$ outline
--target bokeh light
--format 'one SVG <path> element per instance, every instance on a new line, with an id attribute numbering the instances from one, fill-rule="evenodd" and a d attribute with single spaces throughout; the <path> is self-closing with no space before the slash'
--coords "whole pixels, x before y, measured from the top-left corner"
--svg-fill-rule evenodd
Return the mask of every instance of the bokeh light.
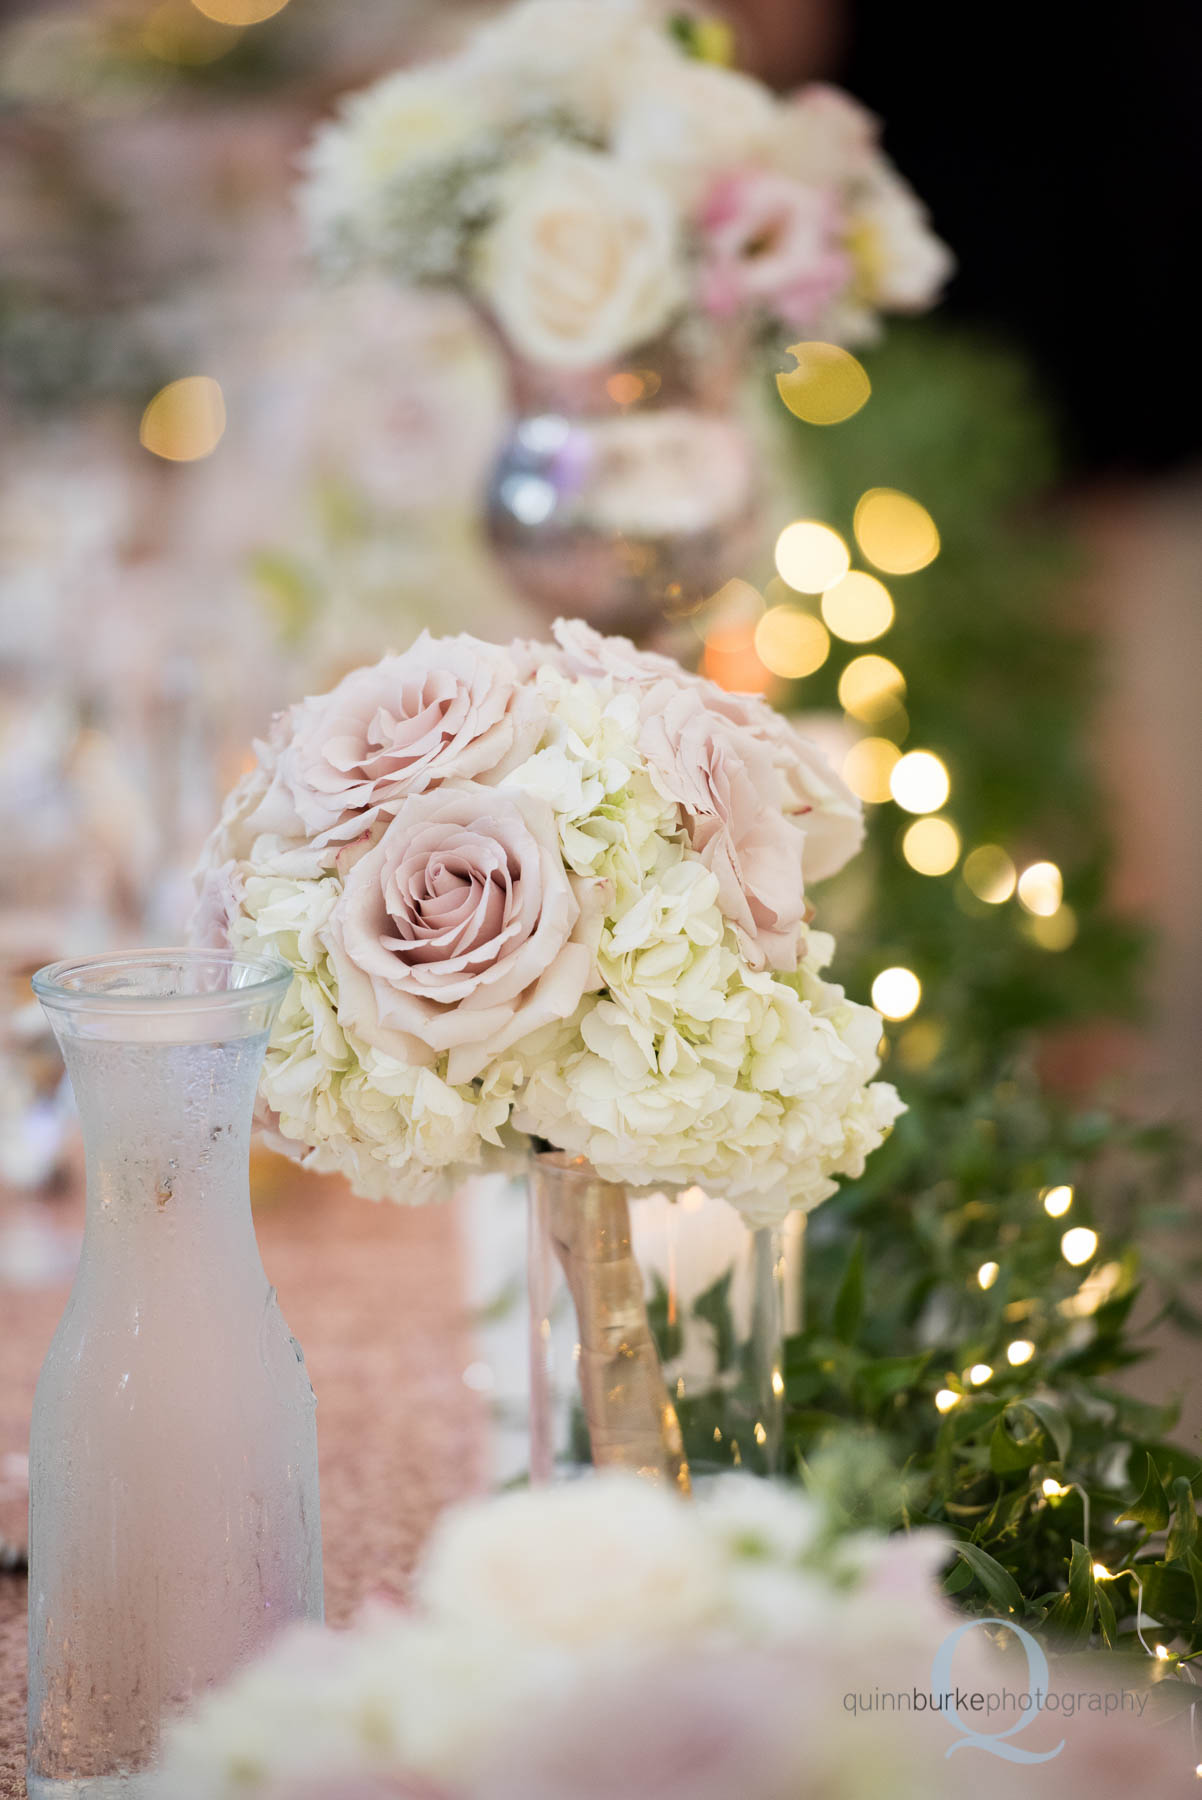
<path id="1" fill-rule="evenodd" d="M 207 376 L 189 376 L 169 383 L 154 396 L 143 413 L 139 433 L 140 443 L 155 455 L 171 461 L 194 461 L 211 454 L 224 434 L 226 417 L 222 391 L 216 380 Z"/>
<path id="2" fill-rule="evenodd" d="M 779 393 L 787 408 L 805 422 L 818 425 L 837 424 L 852 416 L 865 404 L 871 393 L 869 377 L 857 359 L 841 347 L 820 340 L 790 345 L 788 353 L 795 358 L 797 368 L 776 376 Z"/>
<path id="3" fill-rule="evenodd" d="M 1052 1218 L 1060 1217 L 1069 1211 L 1073 1201 L 1073 1189 L 1071 1185 L 1061 1184 L 1044 1190 L 1041 1197 L 1044 1210 Z"/>
<path id="4" fill-rule="evenodd" d="M 988 844 L 975 847 L 966 858 L 962 872 L 965 883 L 977 898 L 992 905 L 1002 904 L 1014 894 L 1017 878 L 1017 871 L 1011 858 L 999 845 Z"/>
<path id="5" fill-rule="evenodd" d="M 1096 1253 L 1099 1241 L 1096 1232 L 1087 1227 L 1074 1227 L 1065 1232 L 1061 1239 L 1061 1252 L 1065 1260 L 1074 1267 L 1082 1265 L 1090 1260 Z"/>
<path id="6" fill-rule="evenodd" d="M 1025 921 L 1026 934 L 1040 947 L 1046 950 L 1057 952 L 1065 950 L 1075 941 L 1078 931 L 1078 921 L 1074 909 L 1066 903 L 1062 903 L 1053 914 L 1045 916 L 1035 915 Z"/>
<path id="7" fill-rule="evenodd" d="M 968 1372 L 968 1380 L 972 1386 L 981 1386 L 990 1380 L 994 1372 L 992 1366 L 982 1363 L 972 1365 Z"/>
<path id="8" fill-rule="evenodd" d="M 929 817 L 916 820 L 905 832 L 902 845 L 904 858 L 916 872 L 930 876 L 944 875 L 953 869 L 959 857 L 960 839 L 955 827 L 945 818 Z"/>
<path id="9" fill-rule="evenodd" d="M 894 619 L 893 602 L 886 587 L 875 577 L 863 571 L 850 571 L 842 580 L 824 593 L 821 605 L 823 619 L 833 634 L 847 642 L 860 643 L 872 641 L 888 630 Z"/>
<path id="10" fill-rule="evenodd" d="M 1018 878 L 1017 891 L 1020 904 L 1031 914 L 1043 917 L 1051 917 L 1061 905 L 1063 888 L 1061 873 L 1056 865 L 1048 860 L 1029 865 Z"/>
<path id="11" fill-rule="evenodd" d="M 726 625 L 716 625 L 707 633 L 701 664 L 701 672 L 718 685 L 730 692 L 766 692 L 772 687 L 773 677 L 760 659 L 755 647 L 755 626 L 749 620 L 738 620 Z"/>
<path id="12" fill-rule="evenodd" d="M 868 723 L 878 722 L 896 709 L 906 692 L 906 683 L 900 670 L 889 659 L 873 654 L 867 654 L 853 659 L 844 670 L 838 683 L 838 698 L 844 710 L 856 718 Z"/>
<path id="13" fill-rule="evenodd" d="M 946 768 L 940 758 L 927 751 L 913 751 L 902 756 L 893 769 L 890 780 L 892 796 L 899 806 L 913 813 L 936 812 L 948 799 L 950 782 Z"/>
<path id="14" fill-rule="evenodd" d="M 888 573 L 900 574 L 913 573 L 929 564 L 937 556 L 940 546 L 939 532 L 929 512 L 917 501 L 897 489 L 877 488 L 867 491 L 858 502 L 854 517 L 855 536 L 866 558 L 876 567 Z"/>
<path id="15" fill-rule="evenodd" d="M 947 1413 L 959 1403 L 961 1396 L 951 1389 L 947 1388 L 942 1388 L 935 1393 L 934 1402 L 937 1410 L 941 1413 Z"/>
<path id="16" fill-rule="evenodd" d="M 994 1285 L 1000 1272 L 998 1262 L 990 1260 L 981 1264 L 977 1272 L 977 1281 L 980 1288 L 986 1291 Z"/>
<path id="17" fill-rule="evenodd" d="M 241 27 L 258 23 L 269 18 L 282 11 L 288 0 L 191 0 L 196 9 L 207 17 L 219 23 Z"/>
<path id="18" fill-rule="evenodd" d="M 872 985 L 871 994 L 873 1006 L 885 1019 L 899 1021 L 910 1017 L 919 1005 L 922 991 L 918 977 L 908 968 L 897 966 L 880 971 Z"/>
<path id="19" fill-rule="evenodd" d="M 890 775 L 901 754 L 896 744 L 884 738 L 870 736 L 859 740 L 848 751 L 842 766 L 843 777 L 853 792 L 863 801 L 874 804 L 880 804 L 890 800 Z"/>
<path id="20" fill-rule="evenodd" d="M 1007 1348 L 1007 1359 L 1010 1364 L 1015 1367 L 1023 1366 L 1031 1360 L 1035 1353 L 1035 1344 L 1029 1339 L 1019 1339 L 1011 1342 Z"/>
<path id="21" fill-rule="evenodd" d="M 775 550 L 775 565 L 782 579 L 797 592 L 816 595 L 837 584 L 847 574 L 850 564 L 850 554 L 842 537 L 829 526 L 813 520 L 798 520 L 785 527 L 778 537 Z"/>
<path id="22" fill-rule="evenodd" d="M 800 679 L 813 673 L 825 662 L 830 650 L 830 638 L 822 622 L 811 614 L 786 604 L 770 607 L 759 620 L 754 632 L 754 648 L 763 665 L 772 673 L 785 679 Z"/>

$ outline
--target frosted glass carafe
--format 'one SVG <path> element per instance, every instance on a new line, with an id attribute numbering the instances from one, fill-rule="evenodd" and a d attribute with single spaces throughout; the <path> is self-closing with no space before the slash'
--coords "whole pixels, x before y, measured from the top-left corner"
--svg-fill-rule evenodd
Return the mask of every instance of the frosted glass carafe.
<path id="1" fill-rule="evenodd" d="M 284 968 L 223 953 L 169 950 L 110 956 L 43 969 L 33 982 L 62 1049 L 82 1118 L 87 1162 L 87 1222 L 78 1277 L 39 1378 L 30 1437 L 29 1785 L 31 1800 L 152 1795 L 161 1727 L 209 1685 L 221 1681 L 289 1622 L 323 1616 L 314 1398 L 299 1347 L 289 1333 L 259 1258 L 250 1209 L 247 1165 L 254 1099 L 268 1033 L 290 976 Z"/>

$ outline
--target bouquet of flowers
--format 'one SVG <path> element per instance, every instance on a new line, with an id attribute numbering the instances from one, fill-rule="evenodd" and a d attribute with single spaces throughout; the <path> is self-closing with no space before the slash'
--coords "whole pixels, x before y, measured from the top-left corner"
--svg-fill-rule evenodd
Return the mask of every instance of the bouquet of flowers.
<path id="1" fill-rule="evenodd" d="M 952 267 L 949 252 L 930 230 L 922 205 L 882 153 L 876 121 L 845 94 L 817 83 L 782 101 L 754 78 L 696 57 L 636 0 L 525 0 L 478 31 L 461 53 L 438 64 L 399 71 L 351 98 L 311 147 L 301 201 L 313 249 L 330 268 L 382 267 L 406 282 L 452 286 L 474 297 L 529 362 L 568 370 L 604 363 L 690 318 L 745 319 L 848 344 L 872 338 L 882 311 L 920 311 L 932 303 Z"/>
<path id="2" fill-rule="evenodd" d="M 808 925 L 805 883 L 834 873 L 861 843 L 861 806 L 819 752 L 759 697 L 732 694 L 620 639 L 559 620 L 553 644 L 422 638 L 281 715 L 227 804 L 203 860 L 200 932 L 206 940 L 283 958 L 294 978 L 268 1047 L 261 1093 L 279 1137 L 314 1167 L 341 1169 L 367 1195 L 422 1199 L 437 1171 L 479 1164 L 534 1139 L 590 1164 L 608 1182 L 667 1188 L 699 1183 L 730 1200 L 754 1225 L 773 1223 L 832 1194 L 838 1175 L 858 1175 L 901 1108 L 893 1087 L 874 1081 L 881 1020 L 821 976 L 834 942 Z"/>
<path id="3" fill-rule="evenodd" d="M 953 1548 L 942 1533 L 925 1529 L 900 1538 L 838 1534 L 826 1513 L 800 1493 L 737 1475 L 719 1478 L 692 1506 L 631 1478 L 612 1475 L 462 1506 L 443 1516 L 416 1575 L 416 1605 L 408 1614 L 376 1602 L 349 1632 L 301 1627 L 173 1730 L 154 1791 L 165 1800 L 733 1800 L 857 1800 L 884 1792 L 904 1800 L 1007 1800 L 1020 1791 L 1121 1800 L 1135 1792 L 1185 1797 L 1196 1785 L 1187 1733 L 1144 1719 L 1148 1690 L 1105 1688 L 1104 1682 L 1135 1681 L 1129 1660 L 1109 1678 L 1104 1657 L 1086 1675 L 1079 1657 L 1031 1703 L 1036 1677 L 1020 1650 L 999 1659 L 985 1629 L 964 1624 L 939 1593 L 934 1576 Z M 952 1680 L 940 1678 L 940 1655 L 959 1626 Z"/>

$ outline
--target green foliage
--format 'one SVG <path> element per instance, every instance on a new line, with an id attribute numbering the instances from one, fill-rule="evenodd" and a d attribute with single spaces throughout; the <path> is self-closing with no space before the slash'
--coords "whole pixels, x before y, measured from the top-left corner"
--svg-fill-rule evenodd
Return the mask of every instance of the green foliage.
<path id="1" fill-rule="evenodd" d="M 1041 503 L 1053 469 L 1052 436 L 1020 361 L 993 346 L 923 328 L 897 331 L 869 363 L 874 397 L 852 421 L 826 430 L 785 421 L 801 462 L 811 511 L 852 538 L 855 501 L 870 486 L 900 487 L 928 507 L 942 535 L 939 557 L 915 575 L 885 578 L 897 607 L 891 631 L 872 646 L 843 645 L 785 701 L 808 709 L 835 707 L 839 674 L 865 648 L 892 658 L 906 677 L 905 710 L 873 727 L 903 746 L 935 751 L 950 770 L 949 817 L 965 849 L 996 843 L 1018 865 L 1049 858 L 1061 868 L 1077 936 L 1053 951 L 1015 900 L 992 906 L 972 895 L 958 870 L 935 879 L 912 872 L 899 850 L 909 816 L 890 803 L 871 808 L 866 856 L 817 896 L 819 919 L 840 938 L 840 978 L 859 997 L 882 968 L 901 963 L 921 978 L 924 998 L 913 1019 L 888 1028 L 887 1068 L 910 1108 L 867 1172 L 809 1220 L 804 1331 L 786 1346 L 786 1458 L 804 1480 L 840 1497 L 849 1524 L 941 1524 L 958 1542 L 946 1588 L 964 1606 L 1037 1624 L 1059 1645 L 1136 1647 L 1137 1598 L 1158 1639 L 1184 1654 L 1202 1650 L 1202 1566 L 1196 1505 L 1202 1466 L 1173 1440 L 1176 1404 L 1149 1405 L 1122 1392 L 1122 1370 L 1145 1355 L 1149 1327 L 1163 1316 L 1196 1330 L 1182 1287 L 1198 1261 L 1184 1247 L 1191 1224 L 1180 1202 L 1190 1150 L 1174 1129 L 1128 1123 L 1102 1105 L 1068 1102 L 1039 1076 L 1047 1030 L 1083 1032 L 1100 1017 L 1137 1013 L 1144 933 L 1107 910 L 1108 833 L 1087 739 L 1098 678 L 1089 642 L 1058 616 L 1075 555 Z M 1098 1233 L 1097 1253 L 1075 1268 L 1061 1254 L 1061 1235 L 1072 1225 Z M 1049 1218 L 1041 1194 L 1058 1183 L 1075 1189 L 1069 1213 Z M 1033 1345 L 1028 1361 L 1009 1361 L 1014 1343 Z"/>

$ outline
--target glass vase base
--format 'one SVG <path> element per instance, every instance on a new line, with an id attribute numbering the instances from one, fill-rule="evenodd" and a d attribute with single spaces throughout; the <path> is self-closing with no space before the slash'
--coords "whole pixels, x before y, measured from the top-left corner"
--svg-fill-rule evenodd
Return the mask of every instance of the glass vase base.
<path id="1" fill-rule="evenodd" d="M 28 1800 L 152 1800 L 155 1792 L 155 1775 L 151 1772 L 61 1779 L 43 1778 L 29 1772 L 26 1778 Z"/>

